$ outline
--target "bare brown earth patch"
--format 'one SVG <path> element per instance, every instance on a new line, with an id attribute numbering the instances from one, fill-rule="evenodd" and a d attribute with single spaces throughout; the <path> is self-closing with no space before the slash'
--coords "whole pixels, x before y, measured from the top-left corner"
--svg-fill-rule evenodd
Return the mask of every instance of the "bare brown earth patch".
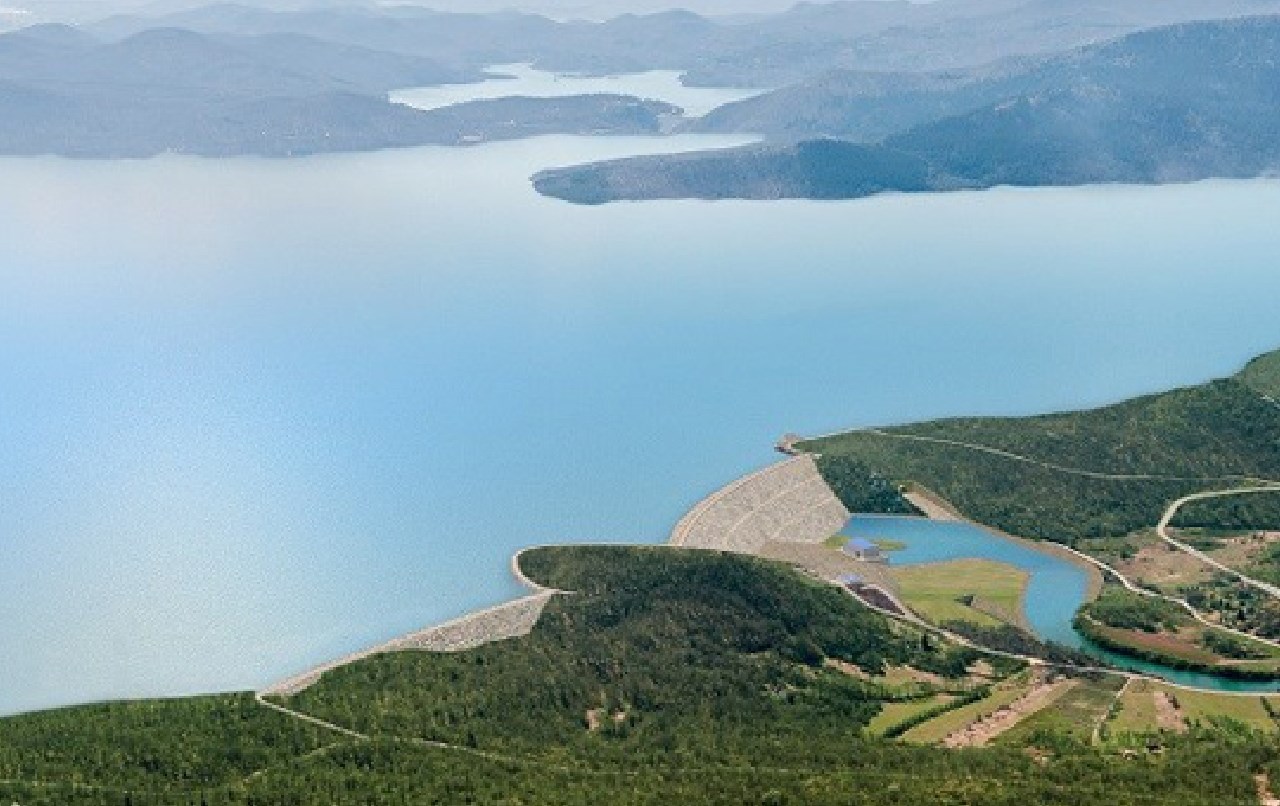
<path id="1" fill-rule="evenodd" d="M 1276 798 L 1271 790 L 1269 778 L 1266 773 L 1258 773 L 1254 778 L 1258 794 L 1259 803 L 1263 806 L 1280 806 L 1280 798 Z"/>
<path id="2" fill-rule="evenodd" d="M 842 660 L 832 658 L 828 658 L 823 662 L 827 668 L 831 668 L 851 677 L 862 680 L 869 680 L 873 677 L 860 667 Z"/>
<path id="3" fill-rule="evenodd" d="M 914 483 L 903 495 L 912 505 L 929 519 L 944 521 L 961 521 L 966 520 L 962 513 L 942 497 L 922 486 Z"/>
<path id="4" fill-rule="evenodd" d="M 901 684 L 914 683 L 941 686 L 946 684 L 945 680 L 937 674 L 920 670 L 907 666 L 893 666 L 887 668 L 884 680 L 891 684 Z"/>
<path id="5" fill-rule="evenodd" d="M 1201 646 L 1198 641 L 1202 631 L 1199 627 L 1186 628 L 1177 632 L 1165 632 L 1151 633 L 1139 630 L 1122 629 L 1101 624 L 1091 619 L 1091 627 L 1110 640 L 1121 644 L 1151 651 L 1199 664 L 1215 664 L 1222 660 L 1219 656 Z"/>
<path id="6" fill-rule="evenodd" d="M 1153 693 L 1157 724 L 1160 729 L 1180 733 L 1187 732 L 1187 724 L 1180 708 L 1173 695 L 1163 690 L 1158 690 Z"/>
<path id="7" fill-rule="evenodd" d="M 1134 556 L 1115 562 L 1116 570 L 1132 580 L 1154 586 L 1164 591 L 1173 591 L 1183 586 L 1208 582 L 1212 576 L 1212 569 L 1199 560 L 1162 542 L 1153 542 L 1142 547 Z"/>

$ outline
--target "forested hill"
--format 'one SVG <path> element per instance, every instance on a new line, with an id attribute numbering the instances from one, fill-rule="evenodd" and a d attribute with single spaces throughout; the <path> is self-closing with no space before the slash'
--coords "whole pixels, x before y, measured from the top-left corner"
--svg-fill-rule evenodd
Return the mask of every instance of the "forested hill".
<path id="1" fill-rule="evenodd" d="M 688 126 L 694 131 L 748 133 L 789 140 L 822 136 L 874 143 L 919 126 L 1010 102 L 1074 89 L 1142 94 L 1194 104 L 1221 94 L 1228 86 L 1248 99 L 1267 100 L 1275 87 L 1276 17 L 1260 16 L 1244 20 L 1178 25 L 1134 33 L 1118 40 L 1079 48 L 1047 56 L 1014 58 L 969 68 L 919 72 L 876 72 L 839 70 L 719 108 Z"/>
<path id="2" fill-rule="evenodd" d="M 541 172 L 532 179 L 535 187 L 541 194 L 581 204 L 599 204 L 613 201 L 682 198 L 721 199 L 764 199 L 793 198 L 828 199 L 858 198 L 886 191 L 924 191 L 937 187 L 928 163 L 914 154 L 874 145 L 868 146 L 836 140 L 814 140 L 786 146 L 760 145 L 650 157 L 628 158 Z"/>
<path id="3" fill-rule="evenodd" d="M 541 549 L 521 555 L 522 568 L 537 580 L 579 591 L 553 600 L 530 635 L 452 654 L 409 651 L 376 656 L 336 670 L 283 705 L 348 729 L 346 733 L 269 708 L 246 694 L 85 706 L 0 720 L 0 800 L 31 806 L 251 806 L 397 806 L 408 803 L 533 804 L 846 804 L 850 806 L 904 806 L 927 803 L 1064 806 L 1251 806 L 1256 802 L 1255 773 L 1280 774 L 1275 738 L 1242 725 L 1204 726 L 1183 736 L 1150 734 L 1108 745 L 1090 744 L 1093 717 L 1071 704 L 1036 731 L 1002 738 L 997 746 L 963 751 L 895 743 L 877 732 L 996 707 L 1027 687 L 1023 664 L 959 648 L 871 612 L 842 590 L 756 558 L 671 548 L 578 547 Z M 1105 712 L 1116 691 L 1096 690 Z"/>
<path id="4" fill-rule="evenodd" d="M 1245 384 L 1269 399 L 1280 403 L 1280 350 L 1259 357 L 1251 361 L 1240 373 L 1238 377 Z"/>
<path id="5" fill-rule="evenodd" d="M 1280 16 L 1235 21 L 1188 24 L 1145 32 L 1055 59 L 1025 73 L 978 80 L 964 78 L 903 79 L 879 81 L 834 82 L 829 91 L 807 86 L 757 102 L 765 114 L 792 121 L 763 129 L 824 130 L 853 135 L 883 134 L 899 125 L 918 124 L 861 147 L 822 145 L 829 162 L 812 165 L 810 145 L 780 144 L 690 155 L 644 157 L 548 171 L 535 178 L 535 186 L 545 194 L 581 203 L 660 198 L 855 198 L 886 190 L 912 191 L 1017 186 L 1072 185 L 1107 182 L 1155 183 L 1217 177 L 1251 177 L 1280 169 L 1280 127 L 1273 125 L 1280 110 Z M 861 88 L 852 96 L 845 94 L 850 86 Z"/>
<path id="6" fill-rule="evenodd" d="M 869 478 L 890 478 L 904 484 L 919 483 L 945 497 L 972 519 L 1018 535 L 1074 544 L 1088 538 L 1121 536 L 1155 525 L 1170 502 L 1188 493 L 1236 487 L 1256 479 L 1280 480 L 1280 407 L 1265 394 L 1279 386 L 1280 350 L 1255 359 L 1238 375 L 1090 410 L 1017 418 L 984 417 L 947 419 L 869 431 L 856 431 L 803 443 L 801 448 L 821 454 L 818 467 L 845 503 L 866 506 L 863 492 Z M 1208 501 L 1179 515 L 1176 525 L 1243 529 L 1280 527 L 1280 496 L 1259 496 L 1246 510 Z"/>

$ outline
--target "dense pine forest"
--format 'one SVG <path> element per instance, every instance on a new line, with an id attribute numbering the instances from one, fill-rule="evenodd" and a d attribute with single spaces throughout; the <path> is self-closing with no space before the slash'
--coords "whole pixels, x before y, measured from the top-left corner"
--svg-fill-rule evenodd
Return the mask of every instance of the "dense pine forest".
<path id="1" fill-rule="evenodd" d="M 1090 410 L 1031 417 L 956 418 L 870 431 L 857 431 L 800 444 L 802 449 L 820 454 L 819 469 L 844 502 L 854 511 L 900 511 L 904 504 L 894 496 L 869 495 L 867 490 L 883 490 L 885 478 L 897 485 L 917 483 L 941 495 L 972 519 L 1016 535 L 1077 545 L 1082 539 L 1124 535 L 1156 524 L 1169 503 L 1188 493 L 1247 484 L 1253 479 L 1280 480 L 1280 408 L 1268 394 L 1280 386 L 1277 353 L 1256 360 L 1237 376 Z M 1240 529 L 1280 527 L 1280 495 L 1260 495 L 1247 500 L 1221 499 L 1197 502 L 1180 511 L 1174 525 Z"/>

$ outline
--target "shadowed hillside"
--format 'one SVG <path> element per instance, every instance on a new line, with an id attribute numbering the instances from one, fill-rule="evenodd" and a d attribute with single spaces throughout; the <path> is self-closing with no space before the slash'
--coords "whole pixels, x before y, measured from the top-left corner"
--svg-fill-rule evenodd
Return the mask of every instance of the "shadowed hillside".
<path id="1" fill-rule="evenodd" d="M 1045 186 L 1110 182 L 1153 183 L 1220 177 L 1254 177 L 1280 168 L 1280 130 L 1272 124 L 1280 104 L 1280 16 L 1237 21 L 1191 24 L 1135 34 L 1120 41 L 1052 59 L 1028 72 L 989 78 L 985 74 L 921 77 L 836 77 L 713 112 L 706 125 L 712 128 L 741 128 L 797 138 L 827 133 L 858 138 L 885 138 L 862 147 L 825 145 L 827 161 L 815 170 L 805 164 L 810 145 L 767 145 L 693 155 L 653 156 L 543 172 L 534 180 L 540 192 L 579 203 L 666 198 L 855 198 L 883 191 L 949 190 L 1004 185 Z"/>

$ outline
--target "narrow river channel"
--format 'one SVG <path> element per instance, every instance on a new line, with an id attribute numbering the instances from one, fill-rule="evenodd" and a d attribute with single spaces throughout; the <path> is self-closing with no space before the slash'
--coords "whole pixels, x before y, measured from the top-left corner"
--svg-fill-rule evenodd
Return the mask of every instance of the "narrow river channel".
<path id="1" fill-rule="evenodd" d="M 1208 675 L 1172 669 L 1162 665 L 1135 660 L 1110 652 L 1090 643 L 1074 630 L 1072 623 L 1076 610 L 1084 603 L 1089 587 L 1089 574 L 1082 566 L 1050 553 L 1040 551 L 969 523 L 936 521 L 915 517 L 891 517 L 871 515 L 854 515 L 842 532 L 848 535 L 897 541 L 906 546 L 890 554 L 892 564 L 901 566 L 971 558 L 980 558 L 1015 566 L 1030 572 L 1024 605 L 1028 622 L 1039 637 L 1086 650 L 1120 667 L 1156 675 L 1180 684 L 1221 691 L 1280 691 L 1280 681 L 1261 682 L 1228 680 Z"/>

